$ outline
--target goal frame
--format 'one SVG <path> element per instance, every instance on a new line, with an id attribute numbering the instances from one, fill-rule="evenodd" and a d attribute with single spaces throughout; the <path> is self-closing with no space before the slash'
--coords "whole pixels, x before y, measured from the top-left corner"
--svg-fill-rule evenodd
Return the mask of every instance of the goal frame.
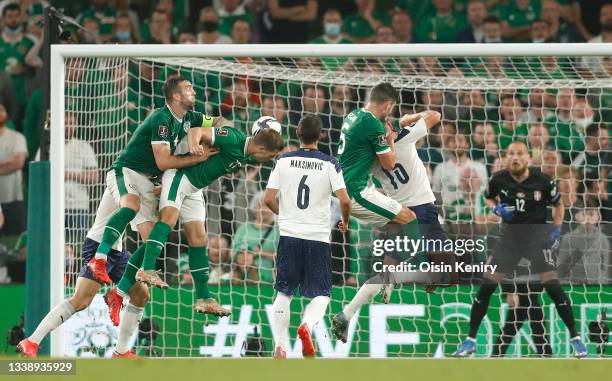
<path id="1" fill-rule="evenodd" d="M 51 88 L 51 104 L 50 161 L 51 165 L 50 182 L 50 219 L 49 223 L 50 235 L 50 273 L 49 298 L 51 307 L 60 303 L 64 298 L 64 287 L 56 287 L 64 284 L 65 267 L 64 246 L 65 242 L 64 177 L 64 128 L 55 127 L 64 125 L 65 97 L 65 79 L 64 66 L 66 58 L 86 58 L 123 57 L 127 58 L 150 57 L 272 57 L 401 57 L 438 56 L 448 57 L 527 56 L 610 56 L 610 44 L 598 43 L 545 44 L 519 43 L 517 44 L 332 44 L 328 45 L 300 44 L 293 45 L 249 44 L 189 45 L 52 45 L 50 62 Z M 51 356 L 56 357 L 65 355 L 62 325 L 51 333 Z"/>

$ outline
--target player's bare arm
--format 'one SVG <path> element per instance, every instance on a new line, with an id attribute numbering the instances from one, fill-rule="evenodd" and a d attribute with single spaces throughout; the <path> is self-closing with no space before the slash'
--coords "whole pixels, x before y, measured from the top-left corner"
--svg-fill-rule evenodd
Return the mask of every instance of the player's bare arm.
<path id="1" fill-rule="evenodd" d="M 387 170 L 393 170 L 396 164 L 395 144 L 393 130 L 390 122 L 386 120 L 385 127 L 387 133 L 386 137 L 387 143 L 391 150 L 384 153 L 378 154 L 378 158 L 381 166 Z"/>
<path id="2" fill-rule="evenodd" d="M 176 156 L 172 155 L 170 147 L 168 144 L 152 144 L 152 148 L 155 159 L 155 163 L 160 170 L 164 171 L 168 169 L 181 168 L 188 167 L 207 160 L 209 157 L 218 153 L 218 149 L 207 147 L 203 147 L 203 154 L 198 156 L 199 155 Z"/>
<path id="3" fill-rule="evenodd" d="M 279 214 L 279 205 L 277 197 L 278 190 L 277 189 L 267 188 L 266 191 L 264 198 L 264 202 L 267 207 L 274 213 L 277 215 Z M 349 208 L 350 206 L 350 198 L 349 200 Z"/>
<path id="4" fill-rule="evenodd" d="M 422 119 L 424 120 L 428 129 L 432 128 L 440 122 L 441 116 L 439 112 L 431 110 L 426 111 L 414 114 L 406 114 L 401 117 L 399 122 L 401 127 L 411 126 L 417 122 Z"/>
<path id="5" fill-rule="evenodd" d="M 344 189 L 339 189 L 335 192 L 334 192 L 336 196 L 339 201 L 339 204 L 341 212 L 341 220 L 338 226 L 339 230 L 344 233 L 348 230 L 350 214 L 351 210 L 351 200 L 347 192 L 346 188 L 342 188 Z"/>

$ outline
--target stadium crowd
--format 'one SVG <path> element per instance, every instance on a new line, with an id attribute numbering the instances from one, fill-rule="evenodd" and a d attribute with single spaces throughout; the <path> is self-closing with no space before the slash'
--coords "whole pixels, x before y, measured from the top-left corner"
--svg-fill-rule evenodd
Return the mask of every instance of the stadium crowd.
<path id="1" fill-rule="evenodd" d="M 64 43 L 113 44 L 138 43 L 156 44 L 353 43 L 515 43 L 612 42 L 612 5 L 609 1 L 533 0 L 330 1 L 304 0 L 93 0 L 89 2 L 51 1 L 81 26 L 65 25 L 71 32 Z M 442 121 L 428 137 L 418 142 L 419 154 L 431 173 L 430 180 L 446 223 L 485 223 L 488 213 L 483 196 L 490 175 L 504 166 L 503 153 L 512 140 L 521 139 L 529 144 L 533 165 L 557 179 L 566 210 L 564 237 L 558 266 L 571 282 L 608 283 L 611 275 L 609 242 L 612 217 L 611 145 L 608 130 L 612 116 L 612 90 L 608 88 L 544 88 L 491 90 L 475 88 L 456 90 L 435 87 L 401 90 L 399 113 L 432 109 L 442 113 Z M 77 245 L 91 222 L 106 170 L 115 158 L 116 152 L 152 108 L 164 106 L 160 88 L 167 75 L 177 71 L 191 79 L 201 97 L 196 107 L 213 115 L 222 115 L 244 130 L 261 115 L 272 115 L 286 126 L 287 150 L 297 149 L 296 124 L 304 114 L 319 114 L 325 127 L 319 149 L 336 156 L 343 116 L 363 104 L 366 87 L 244 78 L 140 61 L 114 67 L 105 77 L 119 89 L 127 87 L 126 100 L 112 96 L 95 97 L 82 78 L 98 70 L 80 59 L 67 62 L 66 89 L 66 225 L 71 245 L 65 249 L 70 273 L 80 268 Z M 46 1 L 30 0 L 0 2 L 1 26 L 0 55 L 0 239 L 16 250 L 0 245 L 0 283 L 23 280 L 22 268 L 25 255 L 27 161 L 36 159 L 40 143 L 40 129 L 44 122 L 41 111 L 42 16 Z M 272 214 L 262 202 L 262 194 L 272 163 L 248 168 L 221 179 L 207 189 L 210 271 L 210 282 L 273 282 L 274 259 L 279 233 Z M 612 75 L 612 59 L 541 57 L 537 59 L 493 57 L 478 61 L 423 57 L 412 59 L 330 58 L 267 62 L 271 66 L 286 65 L 336 72 L 383 73 L 446 78 L 464 77 L 545 79 L 608 78 Z M 334 283 L 356 285 L 368 277 L 372 257 L 369 243 L 378 232 L 353 220 L 352 230 L 345 235 L 334 229 L 332 249 Z M 175 283 L 191 284 L 181 233 L 175 232 L 162 265 Z M 127 125 L 117 110 L 125 100 L 129 104 Z M 91 117 L 93 110 L 103 110 L 104 118 Z M 260 62 L 247 58 L 237 58 L 238 62 Z"/>

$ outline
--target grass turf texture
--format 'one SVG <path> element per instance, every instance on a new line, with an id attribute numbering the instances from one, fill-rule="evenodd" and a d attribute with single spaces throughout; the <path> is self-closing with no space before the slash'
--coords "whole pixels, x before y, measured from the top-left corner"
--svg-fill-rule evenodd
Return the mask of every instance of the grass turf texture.
<path id="1" fill-rule="evenodd" d="M 480 380 L 511 381 L 534 380 L 603 380 L 609 378 L 611 361 L 592 359 L 581 360 L 527 359 L 520 360 L 506 359 L 465 359 L 461 360 L 451 359 L 442 360 L 428 359 L 353 359 L 337 360 L 333 359 L 303 360 L 295 359 L 280 361 L 269 359 L 161 359 L 113 360 L 93 359 L 91 360 L 77 360 L 76 366 L 77 376 L 52 376 L 54 380 L 62 379 L 73 380 L 162 380 L 179 381 L 195 379 L 200 380 L 237 380 L 262 381 L 285 380 L 289 381 L 350 380 L 429 380 L 476 381 Z M 19 380 L 32 379 L 40 379 L 40 376 L 18 376 Z"/>

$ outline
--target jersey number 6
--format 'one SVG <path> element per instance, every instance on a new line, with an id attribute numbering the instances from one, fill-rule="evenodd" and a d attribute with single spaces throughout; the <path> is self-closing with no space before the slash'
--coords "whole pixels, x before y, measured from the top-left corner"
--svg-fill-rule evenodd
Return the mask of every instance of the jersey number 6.
<path id="1" fill-rule="evenodd" d="M 309 204 L 309 196 L 310 188 L 306 185 L 307 175 L 304 175 L 301 180 L 298 187 L 297 198 L 297 204 L 298 208 L 303 209 L 304 209 L 308 208 Z"/>

